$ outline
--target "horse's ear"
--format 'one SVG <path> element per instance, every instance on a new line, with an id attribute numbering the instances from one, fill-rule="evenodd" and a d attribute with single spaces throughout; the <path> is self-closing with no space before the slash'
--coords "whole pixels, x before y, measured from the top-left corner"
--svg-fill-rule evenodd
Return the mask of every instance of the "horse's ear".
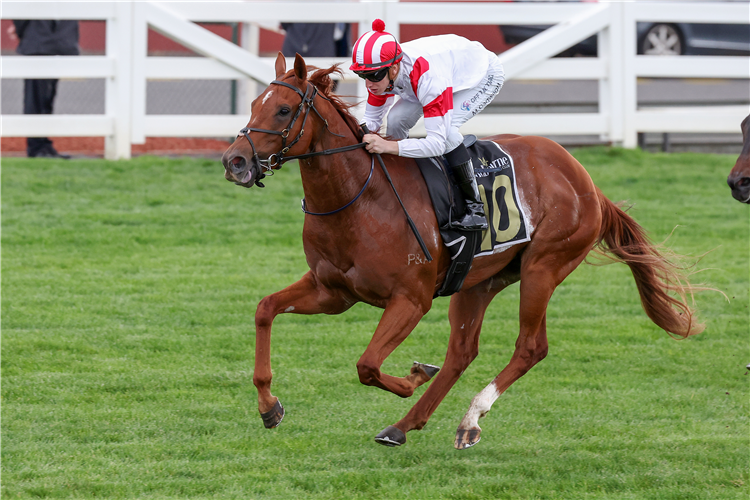
<path id="1" fill-rule="evenodd" d="M 278 52 L 277 58 L 275 63 L 276 77 L 277 79 L 286 72 L 286 60 L 282 52 Z"/>
<path id="2" fill-rule="evenodd" d="M 302 82 L 306 81 L 307 77 L 307 67 L 305 61 L 299 53 L 296 53 L 294 67 L 295 76 Z"/>

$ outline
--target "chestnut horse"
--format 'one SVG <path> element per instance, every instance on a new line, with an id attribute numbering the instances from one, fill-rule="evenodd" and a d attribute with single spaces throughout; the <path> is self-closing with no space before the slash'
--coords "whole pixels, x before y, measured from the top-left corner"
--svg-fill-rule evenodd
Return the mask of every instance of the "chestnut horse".
<path id="1" fill-rule="evenodd" d="M 298 157 L 307 210 L 302 237 L 309 270 L 299 281 L 262 299 L 257 308 L 254 383 L 258 390 L 259 410 L 267 428 L 277 427 L 284 415 L 283 407 L 271 392 L 272 373 L 270 355 L 272 321 L 279 314 L 340 314 L 359 301 L 385 310 L 370 342 L 356 365 L 360 383 L 386 390 L 407 398 L 438 371 L 438 367 L 415 363 L 408 375 L 401 377 L 381 372 L 382 362 L 402 343 L 429 309 L 445 277 L 451 259 L 441 240 L 438 225 L 423 178 L 414 160 L 387 154 L 382 158 L 433 259 L 426 260 L 384 173 L 374 168 L 375 160 L 358 144 L 362 135 L 356 119 L 347 111 L 347 105 L 331 93 L 333 68 L 316 70 L 310 77 L 304 59 L 297 54 L 293 69 L 287 72 L 285 59 L 280 53 L 275 64 L 277 79 L 253 102 L 251 119 L 222 157 L 226 179 L 248 188 L 289 158 Z M 405 443 L 407 431 L 422 428 L 456 381 L 477 355 L 480 331 L 486 309 L 497 293 L 520 279 L 520 330 L 510 362 L 489 385 L 474 398 L 456 433 L 455 448 L 464 449 L 477 443 L 481 435 L 477 420 L 488 412 L 495 399 L 548 354 L 546 311 L 552 293 L 595 247 L 631 267 L 647 315 L 662 329 L 682 338 L 702 331 L 685 299 L 692 289 L 678 270 L 649 243 L 641 227 L 601 193 L 582 166 L 562 146 L 542 137 L 496 136 L 491 138 L 514 158 L 520 201 L 530 215 L 531 240 L 500 252 L 476 258 L 461 290 L 451 297 L 449 315 L 451 329 L 447 354 L 442 369 L 406 416 L 377 435 L 378 443 L 393 446 Z"/>
<path id="2" fill-rule="evenodd" d="M 741 202 L 750 204 L 750 114 L 741 122 L 741 128 L 743 135 L 743 147 L 736 163 L 729 175 L 727 180 L 728 184 L 732 191 L 732 196 L 737 200 Z"/>

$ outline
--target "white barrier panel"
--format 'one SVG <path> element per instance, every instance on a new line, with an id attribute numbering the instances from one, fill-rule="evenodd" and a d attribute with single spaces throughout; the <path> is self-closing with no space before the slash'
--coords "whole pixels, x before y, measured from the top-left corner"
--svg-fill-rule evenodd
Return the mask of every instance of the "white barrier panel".
<path id="1" fill-rule="evenodd" d="M 75 137 L 107 136 L 115 133 L 114 119 L 104 115 L 3 115 L 0 119 L 0 124 L 2 128 L 4 137 L 23 137 L 54 136 Z"/>
<path id="2" fill-rule="evenodd" d="M 666 130 L 673 132 L 698 133 L 728 133 L 737 132 L 739 128 L 739 122 L 750 113 L 750 106 L 704 106 L 706 107 L 653 108 L 640 109 L 636 116 L 636 126 L 638 130 L 645 132 L 662 132 Z"/>
<path id="3" fill-rule="evenodd" d="M 2 61 L 2 78 L 9 78 L 106 78 L 115 76 L 115 60 L 109 57 L 97 56 L 82 57 L 62 56 L 36 56 L 32 58 L 21 56 L 3 56 Z"/>
<path id="4" fill-rule="evenodd" d="M 255 80 L 264 86 L 275 77 L 274 58 L 258 58 L 258 26 L 275 27 L 281 22 L 357 22 L 361 33 L 369 29 L 373 18 L 384 18 L 389 31 L 398 37 L 401 24 L 484 24 L 558 25 L 500 55 L 509 79 L 592 79 L 600 81 L 598 113 L 520 114 L 492 114 L 487 111 L 466 123 L 461 132 L 485 136 L 503 133 L 565 135 L 597 135 L 613 143 L 635 148 L 637 132 L 737 132 L 742 119 L 750 112 L 750 106 L 740 106 L 637 109 L 637 77 L 704 78 L 750 78 L 750 57 L 636 56 L 636 22 L 664 22 L 750 24 L 750 2 L 517 2 L 475 3 L 367 1 L 355 2 L 277 2 L 269 1 L 221 2 L 44 2 L 3 0 L 1 16 L 5 19 L 104 19 L 107 23 L 107 55 L 74 57 L 36 56 L 33 61 L 19 55 L 1 58 L 2 78 L 105 78 L 105 115 L 2 116 L 2 136 L 106 136 L 106 158 L 129 158 L 132 144 L 143 142 L 146 136 L 231 137 L 246 123 Z M 158 116 L 146 115 L 146 81 L 163 79 L 228 79 L 241 81 L 240 101 L 246 105 L 240 115 Z M 147 57 L 148 26 L 206 57 L 198 58 Z M 243 49 L 197 26 L 197 22 L 243 22 Z M 550 58 L 574 44 L 598 32 L 599 58 Z M 321 68 L 342 62 L 343 80 L 360 82 L 343 58 L 308 58 L 307 63 Z M 359 101 L 365 101 L 364 85 L 358 84 Z M 413 133 L 425 134 L 419 123 Z M 361 117 L 362 106 L 351 110 Z"/>

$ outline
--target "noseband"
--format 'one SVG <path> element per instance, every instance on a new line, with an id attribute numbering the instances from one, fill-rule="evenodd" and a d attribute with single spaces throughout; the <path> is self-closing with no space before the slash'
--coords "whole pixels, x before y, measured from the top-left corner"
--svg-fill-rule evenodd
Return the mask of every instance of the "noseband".
<path id="1" fill-rule="evenodd" d="M 366 143 L 361 143 L 334 149 L 286 157 L 286 153 L 299 141 L 304 133 L 304 129 L 310 110 L 314 111 L 323 122 L 328 132 L 338 137 L 345 137 L 330 131 L 327 121 L 315 107 L 314 100 L 317 95 L 328 100 L 324 95 L 318 93 L 317 87 L 309 83 L 304 94 L 296 87 L 285 82 L 275 80 L 270 83 L 293 89 L 302 99 L 290 123 L 284 130 L 280 131 L 246 127 L 241 129 L 237 137 L 243 134 L 250 144 L 253 151 L 253 157 L 257 163 L 263 170 L 254 183 L 260 187 L 265 187 L 260 181 L 267 175 L 273 175 L 273 170 L 278 169 L 287 161 L 347 151 L 364 147 Z M 280 151 L 271 155 L 265 160 L 260 159 L 249 132 L 257 132 L 278 135 L 282 137 L 282 147 Z M 307 104 L 305 111 L 300 132 L 288 145 L 286 140 L 300 115 Z"/>

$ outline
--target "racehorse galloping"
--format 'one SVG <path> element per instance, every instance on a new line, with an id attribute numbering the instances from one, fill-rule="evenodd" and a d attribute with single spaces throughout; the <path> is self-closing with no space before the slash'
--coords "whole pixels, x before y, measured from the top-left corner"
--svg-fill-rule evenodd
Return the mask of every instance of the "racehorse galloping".
<path id="1" fill-rule="evenodd" d="M 729 175 L 727 181 L 732 191 L 732 196 L 737 200 L 741 202 L 750 204 L 750 114 L 741 122 L 741 128 L 743 135 L 743 147 L 736 163 Z"/>
<path id="2" fill-rule="evenodd" d="M 299 161 L 307 211 L 325 215 L 305 215 L 303 234 L 304 251 L 310 269 L 298 282 L 261 300 L 256 311 L 256 343 L 254 383 L 258 391 L 260 413 L 267 428 L 276 427 L 283 417 L 283 408 L 271 391 L 270 339 L 272 322 L 279 313 L 340 314 L 359 301 L 385 309 L 371 341 L 356 365 L 360 381 L 406 398 L 435 374 L 437 368 L 416 362 L 407 376 L 399 377 L 381 372 L 381 365 L 430 309 L 435 292 L 441 287 L 451 258 L 444 247 L 426 186 L 414 160 L 391 155 L 383 157 L 395 185 L 434 259 L 426 260 L 382 171 L 373 171 L 374 159 L 357 145 L 361 134 L 356 119 L 346 111 L 347 106 L 330 92 L 334 67 L 314 72 L 309 78 L 305 61 L 297 54 L 293 69 L 287 72 L 285 60 L 280 53 L 276 61 L 276 79 L 252 104 L 252 118 L 222 158 L 226 179 L 248 188 L 278 165 L 280 157 L 305 155 Z M 692 290 L 676 269 L 649 244 L 642 228 L 603 195 L 580 164 L 560 145 L 541 137 L 497 136 L 491 138 L 514 157 L 520 200 L 530 215 L 531 240 L 497 253 L 476 258 L 461 290 L 452 296 L 449 311 L 451 330 L 448 350 L 442 369 L 406 416 L 377 435 L 376 441 L 390 446 L 404 444 L 407 431 L 422 428 L 456 381 L 477 355 L 479 336 L 486 308 L 497 293 L 520 279 L 520 331 L 511 361 L 472 402 L 456 433 L 455 448 L 464 449 L 480 441 L 478 419 L 486 414 L 499 395 L 547 355 L 546 308 L 554 289 L 577 267 L 595 246 L 631 266 L 646 313 L 657 325 L 676 336 L 685 337 L 702 331 L 684 297 Z"/>

